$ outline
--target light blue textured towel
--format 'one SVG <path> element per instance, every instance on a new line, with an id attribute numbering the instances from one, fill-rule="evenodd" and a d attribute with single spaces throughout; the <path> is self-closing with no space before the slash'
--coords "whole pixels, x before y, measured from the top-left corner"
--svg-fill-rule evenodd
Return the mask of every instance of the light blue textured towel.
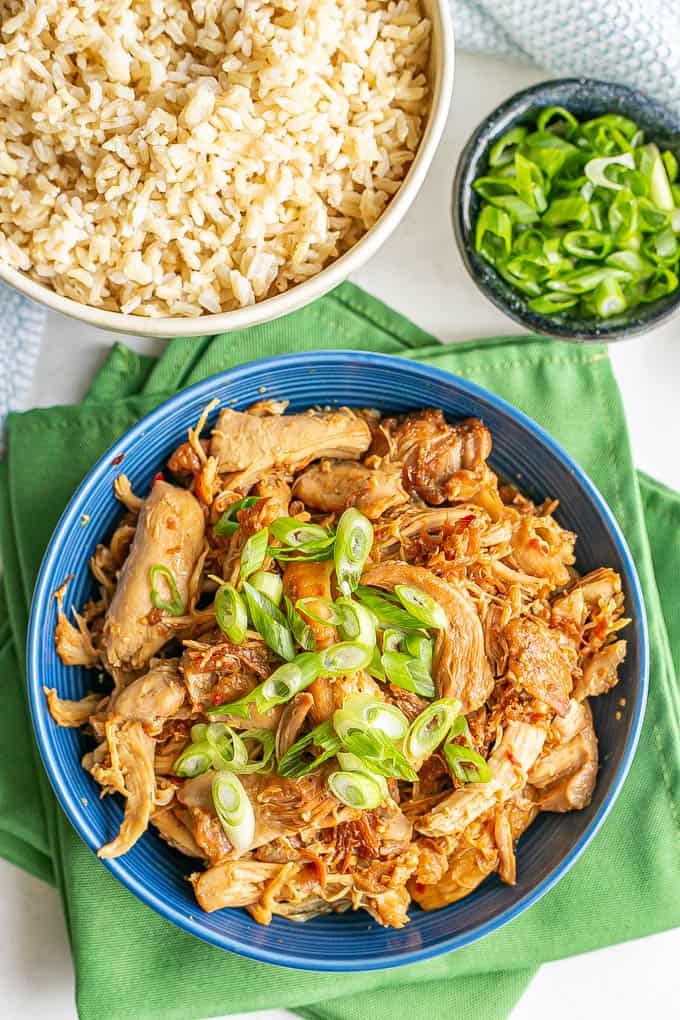
<path id="1" fill-rule="evenodd" d="M 457 45 L 462 49 L 505 56 L 544 68 L 556 76 L 588 76 L 630 84 L 647 92 L 680 111 L 680 0 L 452 0 Z M 20 405 L 28 391 L 38 355 L 45 319 L 42 309 L 0 284 L 0 435 L 7 410 Z"/>

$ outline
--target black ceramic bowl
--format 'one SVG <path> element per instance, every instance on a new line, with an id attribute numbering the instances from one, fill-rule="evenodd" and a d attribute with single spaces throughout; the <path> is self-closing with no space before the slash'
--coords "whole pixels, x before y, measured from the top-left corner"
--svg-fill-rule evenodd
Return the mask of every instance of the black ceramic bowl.
<path id="1" fill-rule="evenodd" d="M 473 181 L 487 170 L 488 153 L 492 145 L 512 126 L 534 122 L 540 110 L 549 106 L 562 106 L 581 119 L 615 112 L 632 119 L 644 130 L 646 141 L 654 142 L 662 149 L 670 149 L 680 161 L 680 119 L 659 103 L 642 93 L 622 85 L 585 78 L 548 80 L 517 93 L 495 109 L 476 129 L 461 153 L 454 182 L 452 213 L 457 244 L 467 270 L 484 295 L 506 314 L 532 331 L 566 340 L 581 342 L 607 342 L 622 339 L 648 331 L 675 313 L 680 305 L 680 289 L 652 303 L 639 305 L 618 316 L 607 319 L 584 318 L 566 314 L 547 316 L 536 313 L 529 308 L 525 297 L 508 283 L 474 249 L 474 228 L 482 203 L 472 187 Z"/>

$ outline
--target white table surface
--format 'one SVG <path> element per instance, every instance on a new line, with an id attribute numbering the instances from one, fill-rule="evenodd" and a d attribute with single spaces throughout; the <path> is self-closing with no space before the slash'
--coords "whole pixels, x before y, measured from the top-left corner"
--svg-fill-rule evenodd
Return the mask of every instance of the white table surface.
<path id="1" fill-rule="evenodd" d="M 453 104 L 447 129 L 425 186 L 399 229 L 378 255 L 354 280 L 446 342 L 521 331 L 483 299 L 464 271 L 455 246 L 448 212 L 453 171 L 462 144 L 483 115 L 509 94 L 546 76 L 497 60 L 459 54 Z M 680 930 L 544 966 L 514 1011 L 511 1020 L 573 1020 L 592 1020 L 616 1015 L 618 1020 L 638 1020 L 642 1016 L 680 1016 Z M 0 1017 L 34 1020 L 74 1020 L 73 972 L 58 895 L 50 888 L 0 860 Z M 680 324 L 676 319 L 650 335 L 612 346 L 612 360 L 623 393 L 637 465 L 673 487 L 680 489 L 680 465 L 677 391 L 680 380 Z M 27 406 L 42 406 L 79 400 L 115 337 L 53 314 L 49 321 L 35 383 Z M 267 1013 L 241 1014 L 239 1020 L 284 1020 L 292 1015 L 276 1009 Z M 158 353 L 164 344 L 139 339 L 130 342 L 141 350 Z M 429 1020 L 445 1020 L 423 1009 Z M 335 993 L 329 977 L 329 998 Z"/>

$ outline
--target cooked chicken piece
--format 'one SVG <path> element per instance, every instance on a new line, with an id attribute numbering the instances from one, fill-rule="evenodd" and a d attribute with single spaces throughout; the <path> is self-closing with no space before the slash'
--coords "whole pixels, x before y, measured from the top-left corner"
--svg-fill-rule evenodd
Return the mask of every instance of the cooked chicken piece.
<path id="1" fill-rule="evenodd" d="M 121 719 L 137 720 L 145 724 L 148 734 L 159 735 L 165 720 L 175 716 L 185 701 L 186 689 L 178 675 L 178 659 L 160 660 L 151 660 L 148 672 L 114 694 L 109 705 L 109 712 Z"/>
<path id="2" fill-rule="evenodd" d="M 409 492 L 414 492 L 427 503 L 438 505 L 445 502 L 461 501 L 471 497 L 480 489 L 488 473 L 486 461 L 491 451 L 491 435 L 481 421 L 473 418 L 451 425 L 446 422 L 440 410 L 430 409 L 406 415 L 399 424 L 393 421 L 383 421 L 381 431 L 388 444 L 385 451 L 379 442 L 374 444 L 377 454 L 387 452 L 391 460 L 403 464 L 403 483 Z"/>
<path id="3" fill-rule="evenodd" d="M 154 485 L 141 510 L 132 547 L 119 576 L 117 588 L 107 613 L 104 628 L 104 649 L 110 665 L 138 669 L 143 668 L 171 635 L 162 613 L 152 604 L 150 573 L 152 566 L 166 567 L 171 573 L 184 607 L 188 606 L 191 578 L 202 551 L 204 539 L 204 517 L 196 498 L 186 490 L 158 481 Z M 171 599 L 166 580 L 159 575 L 156 580 L 161 597 Z"/>
<path id="4" fill-rule="evenodd" d="M 483 629 L 486 655 L 494 677 L 501 677 L 507 669 L 508 655 L 508 645 L 503 633 L 503 624 L 504 608 L 491 603 L 485 610 L 483 618 Z"/>
<path id="5" fill-rule="evenodd" d="M 401 483 L 401 470 L 399 466 L 387 464 L 383 467 L 370 468 L 363 464 L 344 460 L 324 460 L 308 468 L 296 481 L 292 493 L 309 507 L 329 513 L 340 513 L 350 506 L 355 507 L 372 520 L 376 520 L 388 510 L 407 502 L 409 498 Z"/>
<path id="6" fill-rule="evenodd" d="M 307 598 L 332 599 L 331 581 L 334 568 L 331 560 L 315 562 L 288 562 L 283 577 L 283 592 L 294 605 L 298 599 Z M 330 680 L 326 677 L 319 677 L 307 688 L 315 701 L 309 714 L 313 727 L 329 718 L 336 707 Z M 336 639 L 336 628 L 316 622 L 302 613 L 303 617 L 311 628 L 315 638 L 317 649 L 328 648 Z M 312 607 L 316 615 L 324 616 L 323 606 Z"/>
<path id="7" fill-rule="evenodd" d="M 322 457 L 357 460 L 368 448 L 371 440 L 370 428 L 363 418 L 346 407 L 335 411 L 260 417 L 227 409 L 221 411 L 211 438 L 210 454 L 217 458 L 220 473 L 227 476 L 224 483 L 231 489 L 247 492 L 256 481 L 274 467 L 287 472 L 297 472 L 313 461 Z"/>
<path id="8" fill-rule="evenodd" d="M 527 775 L 541 751 L 545 738 L 545 730 L 523 722 L 509 721 L 504 730 L 501 742 L 488 760 L 491 771 L 491 779 L 486 783 L 469 784 L 456 790 L 415 823 L 416 830 L 428 836 L 452 835 L 463 832 L 473 821 L 494 806 L 501 803 L 526 785 Z"/>
<path id="9" fill-rule="evenodd" d="M 493 871 L 498 870 L 503 881 L 514 884 L 516 868 L 514 843 L 533 821 L 538 812 L 538 807 L 523 791 L 505 802 L 502 808 L 475 822 L 462 836 L 448 859 L 445 873 L 441 875 L 441 851 L 437 854 L 436 845 L 426 840 L 421 851 L 421 859 L 425 854 L 425 861 L 434 862 L 434 867 L 420 866 L 415 880 L 408 883 L 412 897 L 423 909 L 432 910 L 460 900 L 479 886 Z"/>
<path id="10" fill-rule="evenodd" d="M 227 907 L 238 907 L 256 903 L 262 894 L 264 883 L 278 874 L 283 865 L 278 864 L 247 860 L 228 860 L 203 872 L 194 873 L 190 877 L 199 906 L 204 910 L 209 912 Z"/>
<path id="11" fill-rule="evenodd" d="M 188 641 L 180 662 L 180 667 L 193 709 L 199 712 L 236 700 L 251 691 L 259 681 L 267 677 L 271 671 L 268 648 L 260 638 L 250 638 L 238 645 L 229 641 L 221 632 L 217 632 L 214 639 L 203 642 Z"/>
<path id="12" fill-rule="evenodd" d="M 88 667 L 96 666 L 100 660 L 100 656 L 92 641 L 85 618 L 73 609 L 73 613 L 77 626 L 73 626 L 63 612 L 63 603 L 66 590 L 73 575 L 69 575 L 53 595 L 57 603 L 57 622 L 54 634 L 56 649 L 59 656 L 65 665 L 80 665 Z"/>
<path id="13" fill-rule="evenodd" d="M 276 755 L 279 760 L 297 740 L 305 720 L 314 703 L 314 698 L 307 690 L 297 694 L 283 709 L 276 734 Z"/>
<path id="14" fill-rule="evenodd" d="M 583 627 L 586 619 L 586 605 L 582 588 L 575 588 L 558 597 L 552 602 L 551 611 L 551 626 L 561 632 L 566 638 L 571 647 L 578 651 L 580 645 Z"/>
<path id="15" fill-rule="evenodd" d="M 406 691 L 394 685 L 390 684 L 387 689 L 387 695 L 386 700 L 395 705 L 403 712 L 410 723 L 431 703 L 426 699 L 415 693 Z"/>
<path id="16" fill-rule="evenodd" d="M 118 770 L 122 778 L 122 793 L 126 797 L 123 822 L 115 839 L 100 848 L 96 854 L 101 858 L 114 858 L 125 854 L 146 831 L 154 804 L 155 777 L 153 764 L 155 741 L 146 733 L 142 722 L 113 720 L 106 728 L 108 745 L 113 768 Z"/>
<path id="17" fill-rule="evenodd" d="M 589 710 L 587 702 L 585 704 L 572 697 L 569 702 L 567 713 L 562 717 L 556 716 L 551 723 L 550 738 L 549 743 L 566 744 L 583 729 L 587 721 Z"/>
<path id="18" fill-rule="evenodd" d="M 545 579 L 556 587 L 564 585 L 570 580 L 570 573 L 567 568 L 576 561 L 573 552 L 576 535 L 561 528 L 551 516 L 537 517 L 533 515 L 522 515 L 512 537 L 512 546 L 515 563 L 520 570 L 530 575 Z"/>
<path id="19" fill-rule="evenodd" d="M 76 728 L 86 724 L 94 713 L 95 714 L 104 697 L 101 693 L 90 692 L 82 698 L 78 700 L 61 699 L 57 694 L 56 690 L 42 687 L 47 699 L 48 707 L 53 719 L 59 726 Z"/>
<path id="20" fill-rule="evenodd" d="M 529 773 L 529 781 L 539 791 L 536 800 L 542 811 L 565 812 L 586 807 L 590 802 L 597 778 L 598 762 L 598 743 L 589 706 L 584 702 L 587 712 L 584 727 L 568 743 L 561 745 L 541 756 Z"/>
<path id="21" fill-rule="evenodd" d="M 368 566 L 362 578 L 362 583 L 392 590 L 397 584 L 406 584 L 418 588 L 436 600 L 445 611 L 448 619 L 448 628 L 437 633 L 433 664 L 433 675 L 439 697 L 455 697 L 461 701 L 461 710 L 465 715 L 486 702 L 493 686 L 493 679 L 485 653 L 482 626 L 473 604 L 462 589 L 435 576 L 427 569 L 409 565 L 399 560 Z"/>
<path id="22" fill-rule="evenodd" d="M 256 822 L 252 846 L 247 849 L 255 849 L 281 837 L 291 836 L 305 829 L 322 828 L 335 825 L 341 821 L 357 817 L 357 812 L 339 803 L 327 790 L 325 784 L 325 774 L 315 773 L 298 780 L 287 780 L 274 775 L 247 774 L 239 777 L 247 792 L 254 810 Z M 198 810 L 216 818 L 211 793 L 213 773 L 208 772 L 196 778 L 184 782 L 177 795 L 179 802 L 192 810 Z M 197 842 L 201 843 L 194 831 Z"/>
<path id="23" fill-rule="evenodd" d="M 406 887 L 407 882 L 418 866 L 419 855 L 416 845 L 408 846 L 402 853 L 384 862 L 376 860 L 365 869 L 354 869 L 353 874 L 355 889 L 362 894 L 361 904 L 380 925 L 401 929 L 408 921 L 408 908 L 410 904 L 410 895 Z"/>
<path id="24" fill-rule="evenodd" d="M 174 849 L 188 856 L 207 861 L 208 859 L 196 842 L 189 829 L 177 816 L 171 807 L 154 811 L 151 817 L 151 821 L 156 828 L 161 838 Z"/>
<path id="25" fill-rule="evenodd" d="M 284 516 L 288 515 L 291 496 L 290 477 L 282 473 L 271 472 L 258 481 L 253 489 L 252 494 L 261 498 L 268 500 L 268 505 L 271 509 L 271 518 L 270 522 Z"/>
<path id="26" fill-rule="evenodd" d="M 445 527 L 452 527 L 462 521 L 476 519 L 477 515 L 484 517 L 478 509 L 465 504 L 452 507 L 423 507 L 412 504 L 381 519 L 376 526 L 372 558 L 379 560 L 389 559 L 399 555 L 407 542 L 425 535 L 441 537 Z M 482 538 L 482 544 L 495 544 L 499 538 L 510 536 L 510 529 L 503 525 L 492 527 Z M 500 534 L 499 527 L 504 534 Z"/>
<path id="27" fill-rule="evenodd" d="M 569 699 L 572 688 L 572 671 L 570 663 L 555 633 L 543 623 L 533 619 L 523 617 L 512 619 L 503 632 L 508 644 L 508 676 L 519 687 L 546 703 L 560 715 L 565 715 L 569 706 Z"/>
<path id="28" fill-rule="evenodd" d="M 580 578 L 569 588 L 570 592 L 580 588 L 586 603 L 589 609 L 616 598 L 621 592 L 621 580 L 618 574 L 610 568 L 604 567 L 595 570 Z"/>
<path id="29" fill-rule="evenodd" d="M 247 408 L 245 412 L 250 415 L 260 417 L 276 416 L 283 415 L 289 405 L 289 400 L 276 401 L 271 399 L 264 399 L 254 403 Z"/>
<path id="30" fill-rule="evenodd" d="M 575 681 L 574 696 L 579 700 L 604 693 L 618 683 L 618 668 L 625 659 L 627 644 L 625 640 L 619 640 L 586 657 L 583 664 L 582 676 Z"/>

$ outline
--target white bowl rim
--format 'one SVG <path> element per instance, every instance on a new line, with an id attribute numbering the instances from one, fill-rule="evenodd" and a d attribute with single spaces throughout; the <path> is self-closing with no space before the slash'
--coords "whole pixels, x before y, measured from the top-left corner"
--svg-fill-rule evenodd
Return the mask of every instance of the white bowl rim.
<path id="1" fill-rule="evenodd" d="M 340 284 L 374 255 L 398 225 L 420 190 L 437 148 L 447 120 L 452 94 L 455 55 L 453 25 L 447 0 L 428 0 L 433 22 L 432 53 L 435 78 L 430 112 L 424 133 L 412 164 L 396 195 L 374 225 L 347 252 L 311 278 L 281 294 L 239 309 L 193 317 L 170 317 L 154 318 L 105 310 L 67 298 L 5 263 L 0 262 L 0 279 L 31 299 L 70 317 L 109 331 L 160 338 L 203 336 L 239 330 L 276 319 L 312 302 Z"/>

